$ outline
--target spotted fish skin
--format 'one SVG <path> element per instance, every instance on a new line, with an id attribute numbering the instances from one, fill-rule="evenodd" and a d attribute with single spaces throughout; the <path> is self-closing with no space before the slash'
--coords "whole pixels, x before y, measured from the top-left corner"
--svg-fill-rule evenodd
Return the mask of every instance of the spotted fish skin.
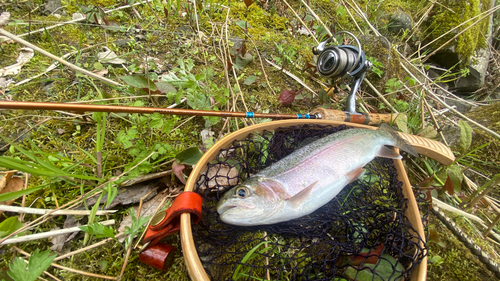
<path id="1" fill-rule="evenodd" d="M 372 130 L 368 129 L 348 129 L 327 136 L 317 140 L 299 149 L 277 162 L 259 172 L 225 193 L 219 202 L 217 209 L 222 221 L 229 224 L 247 226 L 273 224 L 290 220 L 310 214 L 333 199 L 346 185 L 357 179 L 364 173 L 363 166 L 378 156 L 394 159 L 401 159 L 400 155 L 385 146 L 387 145 L 399 147 L 413 155 L 417 155 L 414 149 L 398 136 L 396 132 L 385 129 Z"/>

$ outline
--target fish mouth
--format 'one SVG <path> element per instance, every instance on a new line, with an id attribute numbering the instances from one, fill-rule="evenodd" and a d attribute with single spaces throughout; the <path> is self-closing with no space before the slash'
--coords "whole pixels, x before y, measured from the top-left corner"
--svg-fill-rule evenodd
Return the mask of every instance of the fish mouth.
<path id="1" fill-rule="evenodd" d="M 238 206 L 231 205 L 227 205 L 225 206 L 221 206 L 217 209 L 217 213 L 218 211 L 219 215 L 221 215 L 229 210 L 237 207 Z"/>

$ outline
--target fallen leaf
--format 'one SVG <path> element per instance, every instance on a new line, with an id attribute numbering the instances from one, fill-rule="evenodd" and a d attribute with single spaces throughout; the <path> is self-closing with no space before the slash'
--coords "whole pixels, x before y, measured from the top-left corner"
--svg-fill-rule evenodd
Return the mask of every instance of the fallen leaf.
<path id="1" fill-rule="evenodd" d="M 144 196 L 149 195 L 143 200 L 148 200 L 157 194 L 156 190 L 158 186 L 158 181 L 153 181 L 147 183 L 145 182 L 133 185 L 123 189 L 121 189 L 109 206 L 104 209 L 110 209 L 118 205 L 128 205 L 138 203 Z M 95 204 L 97 200 L 97 196 L 87 200 L 87 205 L 91 206 Z M 104 195 L 100 202 L 101 204 L 105 204 L 107 200 L 107 195 Z"/>
<path id="2" fill-rule="evenodd" d="M 184 184 L 186 184 L 186 180 L 182 171 L 183 170 L 185 169 L 185 165 L 174 162 L 172 166 L 172 171 L 177 178 Z"/>
<path id="3" fill-rule="evenodd" d="M 449 175 L 447 175 L 447 177 L 446 181 L 444 185 L 445 190 L 448 191 L 449 194 L 452 195 L 454 194 L 455 189 L 453 181 Z"/>
<path id="4" fill-rule="evenodd" d="M 244 2 L 247 8 L 253 4 L 255 2 L 251 0 L 244 0 Z"/>
<path id="5" fill-rule="evenodd" d="M 102 68 L 101 70 L 97 70 L 92 72 L 100 76 L 104 76 L 104 75 L 108 74 L 108 70 L 107 68 Z"/>
<path id="6" fill-rule="evenodd" d="M 5 193 L 18 191 L 22 189 L 24 185 L 24 181 L 19 177 L 12 177 L 7 183 L 7 184 L 2 190 L 0 194 L 4 194 Z M 0 204 L 5 205 L 11 205 L 17 198 L 11 200 L 0 202 Z M 1 214 L 4 212 L 2 211 L 0 213 Z"/>
<path id="7" fill-rule="evenodd" d="M 62 251 L 68 235 L 56 235 L 52 237 L 51 237 L 50 241 L 53 245 L 50 248 L 50 250 L 55 251 L 59 253 L 62 253 Z M 56 230 L 60 229 L 59 227 L 55 226 L 50 230 Z"/>
<path id="8" fill-rule="evenodd" d="M 0 27 L 7 25 L 10 17 L 10 13 L 8 12 L 2 12 L 0 15 Z"/>
<path id="9" fill-rule="evenodd" d="M 284 90 L 279 97 L 278 100 L 282 105 L 287 105 L 293 103 L 294 100 L 297 92 L 292 90 Z"/>
<path id="10" fill-rule="evenodd" d="M 248 85 L 250 85 L 256 82 L 257 78 L 256 76 L 250 75 L 252 76 L 248 76 L 243 83 L 243 84 Z"/>
<path id="11" fill-rule="evenodd" d="M 19 50 L 19 54 L 17 59 L 17 63 L 0 69 L 0 76 L 15 75 L 19 74 L 21 70 L 21 67 L 26 63 L 34 56 L 34 52 L 33 49 L 25 47 Z"/>
<path id="12" fill-rule="evenodd" d="M 4 189 L 8 182 L 11 178 L 13 176 L 14 172 L 7 172 L 0 180 L 0 192 L 1 194 L 3 189 Z"/>
<path id="13" fill-rule="evenodd" d="M 102 48 L 105 50 L 97 55 L 98 57 L 99 62 L 109 64 L 121 64 L 125 63 L 125 60 L 122 59 L 117 56 L 115 52 L 111 51 L 109 48 L 105 47 Z"/>

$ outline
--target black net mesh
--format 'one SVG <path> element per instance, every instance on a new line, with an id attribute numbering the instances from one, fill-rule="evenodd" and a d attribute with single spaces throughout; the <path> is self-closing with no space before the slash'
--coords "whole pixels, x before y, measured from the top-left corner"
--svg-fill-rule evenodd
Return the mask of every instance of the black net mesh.
<path id="1" fill-rule="evenodd" d="M 238 183 L 284 157 L 308 140 L 325 136 L 347 128 L 343 126 L 339 127 L 312 125 L 301 125 L 258 134 L 251 134 L 245 140 L 234 141 L 230 147 L 221 151 L 215 159 L 208 164 L 207 171 L 200 176 L 195 190 L 204 197 L 203 220 L 193 228 L 193 236 L 201 261 L 212 280 L 332 280 L 336 277 L 342 277 L 348 280 L 406 280 L 427 252 L 426 245 L 406 218 L 407 201 L 402 194 L 402 183 L 397 180 L 397 172 L 390 159 L 377 158 L 364 167 L 367 171 L 363 177 L 345 187 L 333 200 L 310 215 L 279 224 L 249 227 L 229 225 L 222 223 L 216 210 L 217 203 L 222 194 Z M 425 223 L 428 209 L 421 194 L 415 193 L 417 200 L 424 209 L 422 213 Z"/>

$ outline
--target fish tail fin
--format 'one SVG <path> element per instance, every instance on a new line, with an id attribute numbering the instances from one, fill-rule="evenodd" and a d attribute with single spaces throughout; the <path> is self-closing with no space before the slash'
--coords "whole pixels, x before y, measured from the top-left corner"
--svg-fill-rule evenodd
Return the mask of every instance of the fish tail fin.
<path id="1" fill-rule="evenodd" d="M 379 130 L 389 133 L 395 140 L 396 143 L 395 146 L 412 155 L 413 156 L 418 157 L 419 155 L 418 153 L 408 141 L 402 138 L 400 134 L 390 126 L 386 123 L 382 123 L 379 128 Z"/>

